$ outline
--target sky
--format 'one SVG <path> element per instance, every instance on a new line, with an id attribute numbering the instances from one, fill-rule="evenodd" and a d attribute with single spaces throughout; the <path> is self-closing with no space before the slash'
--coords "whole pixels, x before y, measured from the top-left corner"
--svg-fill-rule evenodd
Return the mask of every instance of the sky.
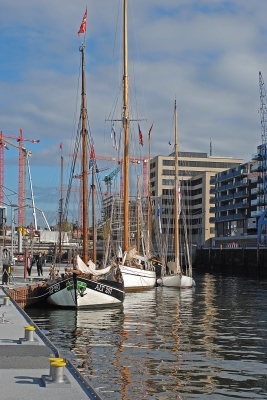
<path id="1" fill-rule="evenodd" d="M 154 123 L 151 135 L 151 156 L 170 154 L 172 150 L 168 142 L 173 140 L 173 117 L 174 99 L 177 100 L 178 114 L 179 151 L 210 152 L 210 140 L 212 144 L 212 155 L 234 157 L 249 161 L 257 146 L 262 141 L 260 124 L 259 71 L 267 82 L 267 2 L 262 0 L 128 0 L 129 83 L 130 87 L 131 137 L 130 156 L 144 158 L 148 153 L 148 133 L 150 126 Z M 4 135 L 19 136 L 20 127 L 26 140 L 39 139 L 41 143 L 24 142 L 25 147 L 31 151 L 30 164 L 35 205 L 44 211 L 49 223 L 53 224 L 57 217 L 60 194 L 60 156 L 64 156 L 64 185 L 67 186 L 74 141 L 77 132 L 80 101 L 80 55 L 79 48 L 85 36 L 77 34 L 86 8 L 88 8 L 85 57 L 87 101 L 89 130 L 94 142 L 96 155 L 104 157 L 117 157 L 119 153 L 112 147 L 110 132 L 113 118 L 118 141 L 120 136 L 122 63 L 122 0 L 63 0 L 34 1 L 30 0 L 1 0 L 0 27 L 1 38 L 0 43 L 0 129 Z M 11 146 L 4 153 L 4 182 L 8 202 L 17 203 L 18 179 L 18 150 Z M 97 163 L 104 176 L 118 167 L 115 162 L 100 159 Z M 143 134 L 144 146 L 138 144 L 138 123 Z M 29 198 L 29 183 L 27 183 L 27 195 Z M 38 222 L 42 227 L 43 221 L 38 217 Z M 62 142 L 62 153 L 59 147 Z"/>

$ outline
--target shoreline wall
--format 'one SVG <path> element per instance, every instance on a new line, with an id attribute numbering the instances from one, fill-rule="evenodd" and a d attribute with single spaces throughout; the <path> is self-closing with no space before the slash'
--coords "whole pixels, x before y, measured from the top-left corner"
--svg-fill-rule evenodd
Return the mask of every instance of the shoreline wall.
<path id="1" fill-rule="evenodd" d="M 255 247 L 257 248 L 203 248 L 197 249 L 195 261 L 193 267 L 199 271 L 223 273 L 233 275 L 239 275 L 258 279 L 267 278 L 267 248 Z"/>

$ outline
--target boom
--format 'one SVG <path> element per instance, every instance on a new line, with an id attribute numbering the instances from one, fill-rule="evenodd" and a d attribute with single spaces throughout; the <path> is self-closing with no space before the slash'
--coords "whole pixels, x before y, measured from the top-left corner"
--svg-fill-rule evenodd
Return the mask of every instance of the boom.
<path id="1" fill-rule="evenodd" d="M 113 171 L 108 175 L 105 176 L 104 179 L 103 179 L 107 186 L 108 189 L 109 187 L 109 192 L 111 192 L 111 182 L 112 180 L 117 174 L 121 169 L 121 164 L 119 164 L 119 166 Z"/>

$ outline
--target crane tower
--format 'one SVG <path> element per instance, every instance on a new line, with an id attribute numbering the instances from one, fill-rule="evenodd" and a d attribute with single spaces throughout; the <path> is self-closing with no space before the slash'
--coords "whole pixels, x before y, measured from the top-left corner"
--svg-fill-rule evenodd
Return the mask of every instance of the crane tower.
<path id="1" fill-rule="evenodd" d="M 266 176 L 267 170 L 267 148 L 266 150 L 267 142 L 267 108 L 266 93 L 264 81 L 261 72 L 259 72 L 259 80 L 260 102 L 260 109 L 261 127 L 261 131 L 262 143 L 261 147 L 262 169 L 262 181 L 264 197 L 264 207 L 266 202 L 267 196 L 267 174 Z"/>

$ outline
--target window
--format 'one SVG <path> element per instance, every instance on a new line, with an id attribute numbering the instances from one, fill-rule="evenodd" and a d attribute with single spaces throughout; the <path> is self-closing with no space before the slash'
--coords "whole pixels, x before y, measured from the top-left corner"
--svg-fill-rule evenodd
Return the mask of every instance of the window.
<path id="1" fill-rule="evenodd" d="M 163 179 L 162 181 L 162 185 L 172 185 L 173 187 L 174 183 L 174 180 L 172 179 Z"/>

